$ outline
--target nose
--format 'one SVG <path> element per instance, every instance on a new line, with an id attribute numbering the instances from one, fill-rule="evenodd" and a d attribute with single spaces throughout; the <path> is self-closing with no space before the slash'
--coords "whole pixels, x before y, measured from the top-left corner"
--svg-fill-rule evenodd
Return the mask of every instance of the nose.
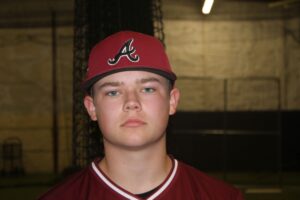
<path id="1" fill-rule="evenodd" d="M 139 97 L 137 93 L 135 92 L 128 92 L 126 96 L 126 98 L 124 106 L 124 111 L 128 112 L 129 111 L 139 111 L 141 110 L 141 106 Z"/>

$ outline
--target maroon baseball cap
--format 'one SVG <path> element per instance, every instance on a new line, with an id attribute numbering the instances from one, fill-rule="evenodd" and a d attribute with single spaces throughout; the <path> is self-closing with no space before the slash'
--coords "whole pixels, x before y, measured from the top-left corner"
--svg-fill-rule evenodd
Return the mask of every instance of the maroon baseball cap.
<path id="1" fill-rule="evenodd" d="M 93 84 L 105 76 L 122 71 L 146 71 L 158 74 L 168 79 L 172 82 L 176 81 L 176 76 L 173 72 L 163 46 L 161 42 L 153 36 L 131 31 L 121 31 L 106 38 L 95 45 L 90 52 L 86 77 L 82 84 L 84 90 L 88 91 Z"/>

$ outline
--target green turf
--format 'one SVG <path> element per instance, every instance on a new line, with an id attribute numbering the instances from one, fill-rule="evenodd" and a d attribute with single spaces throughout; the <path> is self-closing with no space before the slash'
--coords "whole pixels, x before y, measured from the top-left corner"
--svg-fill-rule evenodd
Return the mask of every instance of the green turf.
<path id="1" fill-rule="evenodd" d="M 59 176 L 56 176 L 52 174 L 32 174 L 30 175 L 23 176 L 5 177 L 0 177 L 0 199 L 7 200 L 32 200 L 36 199 L 39 195 L 45 192 L 55 183 L 59 180 Z"/>
<path id="2" fill-rule="evenodd" d="M 51 184 L 57 180 L 60 177 L 53 174 L 29 174 L 31 175 L 19 176 L 1 176 L 0 179 L 0 188 L 5 187 L 10 187 L 22 185 L 36 185 L 34 184 L 43 185 L 47 185 Z"/>
<path id="3" fill-rule="evenodd" d="M 299 200 L 300 198 L 300 185 L 296 186 L 291 186 L 291 185 L 289 186 L 284 186 L 280 189 L 282 189 L 282 192 L 278 193 L 259 193 L 255 194 L 251 193 L 252 194 L 246 193 L 244 193 L 245 199 L 248 200 Z"/>
<path id="4" fill-rule="evenodd" d="M 37 199 L 38 196 L 48 190 L 48 187 L 44 186 L 40 187 L 36 186 L 32 187 L 28 186 L 24 187 L 10 188 L 0 188 L 0 199 L 7 200 L 32 200 Z"/>

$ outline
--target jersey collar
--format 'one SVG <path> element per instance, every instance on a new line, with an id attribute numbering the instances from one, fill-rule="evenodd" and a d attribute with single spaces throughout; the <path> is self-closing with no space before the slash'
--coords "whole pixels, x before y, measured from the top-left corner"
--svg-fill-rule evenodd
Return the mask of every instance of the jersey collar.
<path id="1" fill-rule="evenodd" d="M 123 189 L 107 177 L 104 173 L 98 166 L 95 160 L 93 163 L 92 161 L 92 168 L 93 170 L 100 179 L 112 190 L 122 196 L 130 200 L 141 200 L 137 196 Z M 157 191 L 147 198 L 147 200 L 153 200 L 166 190 L 168 187 L 172 182 L 177 172 L 178 166 L 178 162 L 177 160 L 172 158 L 172 163 L 173 165 L 171 170 L 168 176 L 157 190 Z"/>

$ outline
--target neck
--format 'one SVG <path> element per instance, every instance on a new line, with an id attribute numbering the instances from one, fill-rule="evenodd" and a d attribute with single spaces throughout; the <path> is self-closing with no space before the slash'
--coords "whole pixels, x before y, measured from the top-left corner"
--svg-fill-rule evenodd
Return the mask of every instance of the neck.
<path id="1" fill-rule="evenodd" d="M 172 162 L 166 152 L 165 140 L 162 144 L 157 144 L 157 146 L 149 147 L 143 150 L 131 151 L 125 150 L 121 148 L 116 148 L 105 145 L 105 156 L 100 163 L 100 167 L 108 177 L 120 186 L 125 189 L 131 192 L 136 194 L 145 192 L 149 191 L 157 186 L 162 183 L 169 173 L 172 167 Z"/>

